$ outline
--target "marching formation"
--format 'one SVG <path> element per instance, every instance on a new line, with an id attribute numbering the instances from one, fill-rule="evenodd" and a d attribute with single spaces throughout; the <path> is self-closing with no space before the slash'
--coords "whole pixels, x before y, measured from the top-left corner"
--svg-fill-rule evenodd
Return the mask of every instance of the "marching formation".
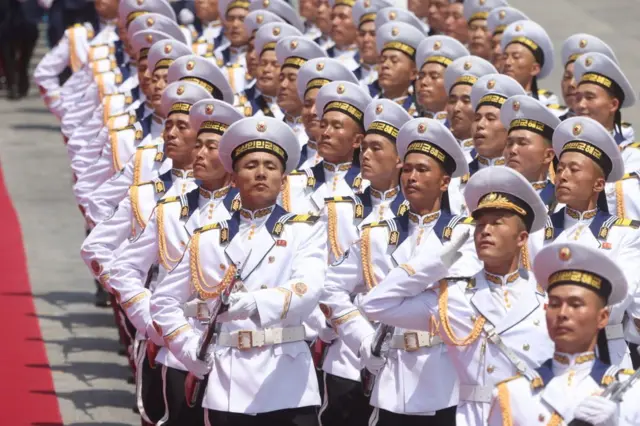
<path id="1" fill-rule="evenodd" d="M 195 22 L 179 26 L 174 9 L 166 0 L 96 0 L 101 26 L 75 24 L 41 61 L 34 76 L 48 109 L 59 119 L 74 178 L 73 189 L 88 232 L 80 253 L 96 280 L 96 306 L 111 306 L 136 386 L 136 407 L 144 425 L 349 425 L 607 425 L 640 425 L 639 355 L 640 331 L 640 142 L 635 142 L 633 126 L 622 120 L 622 109 L 635 105 L 636 94 L 606 42 L 586 33 L 570 36 L 561 46 L 561 64 L 554 63 L 554 46 L 544 29 L 502 0 L 415 0 L 404 10 L 385 0 L 300 0 L 299 12 L 283 0 L 195 0 Z M 561 98 L 540 85 L 555 66 L 564 69 Z M 67 66 L 74 72 L 62 85 L 58 77 Z"/>

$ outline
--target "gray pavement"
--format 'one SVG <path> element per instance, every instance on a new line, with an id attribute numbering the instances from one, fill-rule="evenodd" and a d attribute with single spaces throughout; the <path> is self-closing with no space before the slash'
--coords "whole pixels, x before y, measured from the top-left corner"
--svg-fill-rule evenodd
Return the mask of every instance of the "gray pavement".
<path id="1" fill-rule="evenodd" d="M 79 256 L 79 248 L 84 236 L 83 223 L 71 193 L 71 180 L 66 153 L 55 118 L 49 114 L 34 90 L 33 95 L 17 104 L 0 99 L 0 157 L 6 181 L 19 215 L 25 243 L 32 289 L 65 425 L 138 425 L 138 416 L 131 411 L 134 402 L 132 385 L 127 384 L 128 367 L 124 358 L 117 355 L 117 333 L 112 324 L 111 311 L 96 308 L 92 305 L 94 288 L 91 277 Z M 640 88 L 640 63 L 636 54 L 640 41 L 640 32 L 637 21 L 640 16 L 640 0 L 613 0 L 606 2 L 591 0 L 510 0 L 511 5 L 522 10 L 545 27 L 555 42 L 557 65 L 562 41 L 570 35 L 579 32 L 588 32 L 604 39 L 614 48 L 624 71 L 636 88 Z M 559 84 L 562 69 L 558 64 L 552 76 L 542 82 L 541 86 L 560 95 Z M 640 128 L 640 111 L 635 107 L 623 112 L 623 117 Z"/>

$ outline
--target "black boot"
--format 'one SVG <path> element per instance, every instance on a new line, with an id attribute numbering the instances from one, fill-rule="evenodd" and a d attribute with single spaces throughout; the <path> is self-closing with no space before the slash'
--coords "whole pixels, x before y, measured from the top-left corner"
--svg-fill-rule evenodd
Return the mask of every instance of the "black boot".
<path id="1" fill-rule="evenodd" d="M 95 306 L 100 307 L 110 307 L 111 305 L 109 294 L 103 289 L 99 282 L 96 281 L 97 289 L 95 295 Z"/>

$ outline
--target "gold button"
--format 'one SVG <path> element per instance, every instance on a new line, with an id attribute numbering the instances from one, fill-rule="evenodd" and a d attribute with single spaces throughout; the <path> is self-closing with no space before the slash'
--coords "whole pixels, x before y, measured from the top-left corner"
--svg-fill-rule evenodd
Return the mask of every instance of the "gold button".
<path id="1" fill-rule="evenodd" d="M 475 322 L 476 321 L 476 317 L 475 315 L 471 315 L 470 318 L 471 322 Z"/>
<path id="2" fill-rule="evenodd" d="M 538 417 L 538 419 L 541 423 L 542 422 L 545 420 L 545 416 L 542 414 L 541 413 Z"/>
<path id="3" fill-rule="evenodd" d="M 530 347 L 530 345 L 529 344 L 525 344 L 524 343 L 523 348 L 525 351 L 529 351 Z"/>
<path id="4" fill-rule="evenodd" d="M 490 375 L 495 369 L 495 367 L 493 365 L 489 365 L 487 368 L 487 371 Z"/>

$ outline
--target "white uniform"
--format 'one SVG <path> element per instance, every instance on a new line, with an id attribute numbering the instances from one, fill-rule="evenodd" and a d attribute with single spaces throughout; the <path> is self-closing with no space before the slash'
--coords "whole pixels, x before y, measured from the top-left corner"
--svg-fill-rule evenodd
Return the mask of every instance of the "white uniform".
<path id="1" fill-rule="evenodd" d="M 523 377 L 516 376 L 500 383 L 495 390 L 489 424 L 491 426 L 540 424 L 566 425 L 570 423 L 577 407 L 586 397 L 602 392 L 611 382 L 618 380 L 626 380 L 629 370 L 621 370 L 616 366 L 611 367 L 596 360 L 593 352 L 579 354 L 569 354 L 557 353 L 537 370 L 533 384 Z M 626 393 L 620 407 L 620 415 L 618 425 L 637 425 L 640 421 L 640 412 L 637 405 L 639 388 L 636 384 Z"/>
<path id="2" fill-rule="evenodd" d="M 451 234 L 456 225 L 467 227 L 468 219 L 436 212 L 422 217 L 409 213 L 394 219 L 380 221 L 364 226 L 360 241 L 353 244 L 342 260 L 329 268 L 322 301 L 323 310 L 342 338 L 332 345 L 325 362 L 325 367 L 331 358 L 331 352 L 338 343 L 354 354 L 358 353 L 363 339 L 375 331 L 353 300 L 354 293 L 359 298 L 377 285 L 391 269 L 408 261 L 412 256 L 433 254 Z M 432 415 L 435 411 L 458 404 L 458 388 L 457 377 L 435 328 L 425 331 L 396 328 L 389 351 L 386 355 L 387 363 L 378 375 L 370 403 L 375 407 L 396 413 L 414 415 Z M 470 249 L 464 268 L 473 273 L 481 266 Z M 360 366 L 356 364 L 353 369 L 359 374 Z M 423 318 L 426 324 L 431 320 Z"/>
<path id="3" fill-rule="evenodd" d="M 309 349 L 305 342 L 302 321 L 308 317 L 318 302 L 326 270 L 324 224 L 315 217 L 289 215 L 278 206 L 251 212 L 242 209 L 227 222 L 201 228 L 195 232 L 183 259 L 158 287 L 151 300 L 151 313 L 157 328 L 162 331 L 167 346 L 179 359 L 184 356 L 183 345 L 199 337 L 185 319 L 181 307 L 197 292 L 206 302 L 211 312 L 217 303 L 219 293 L 225 285 L 229 285 L 236 272 L 235 264 L 241 263 L 241 278 L 244 288 L 255 297 L 258 314 L 251 318 L 223 323 L 213 353 L 213 369 L 209 377 L 203 404 L 205 408 L 228 412 L 252 414 L 320 404 L 318 385 Z"/>
<path id="4" fill-rule="evenodd" d="M 460 400 L 457 411 L 456 421 L 458 425 L 487 425 L 492 389 L 500 381 L 512 376 L 518 371 L 514 361 L 524 370 L 530 370 L 538 366 L 553 354 L 553 344 L 547 334 L 544 310 L 546 296 L 536 288 L 535 279 L 523 276 L 527 271 L 517 271 L 506 276 L 496 276 L 482 270 L 471 278 L 463 279 L 453 278 L 448 280 L 443 277 L 459 275 L 447 270 L 437 257 L 424 255 L 421 260 L 407 263 L 395 269 L 365 297 L 362 307 L 370 319 L 399 327 L 418 330 L 429 331 L 432 316 L 437 319 L 440 335 L 447 348 L 460 382 Z M 425 291 L 429 287 L 434 290 Z"/>
<path id="5" fill-rule="evenodd" d="M 629 350 L 625 341 L 622 323 L 625 311 L 629 306 L 636 291 L 640 274 L 640 265 L 637 261 L 640 250 L 640 233 L 637 229 L 640 223 L 619 219 L 596 210 L 581 212 L 566 207 L 551 216 L 545 228 L 531 235 L 529 239 L 529 258 L 533 260 L 543 246 L 551 242 L 576 241 L 591 247 L 602 249 L 622 267 L 628 282 L 628 297 L 622 302 L 612 307 L 609 322 L 606 328 L 606 334 L 608 338 L 608 347 L 611 365 L 619 365 L 623 368 L 631 368 L 631 362 Z"/>

